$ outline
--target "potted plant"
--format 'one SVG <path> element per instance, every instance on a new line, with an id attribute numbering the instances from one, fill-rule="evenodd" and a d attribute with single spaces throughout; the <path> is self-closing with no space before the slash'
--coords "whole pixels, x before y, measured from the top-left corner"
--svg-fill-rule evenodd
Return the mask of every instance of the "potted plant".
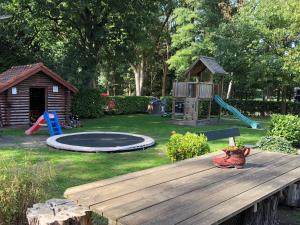
<path id="1" fill-rule="evenodd" d="M 225 156 L 221 157 L 217 156 L 213 158 L 213 162 L 217 167 L 226 168 L 235 168 L 239 169 L 243 168 L 246 162 L 246 158 L 250 153 L 250 148 L 246 147 L 240 143 L 235 146 L 229 146 L 226 148 L 222 150 L 225 154 Z"/>

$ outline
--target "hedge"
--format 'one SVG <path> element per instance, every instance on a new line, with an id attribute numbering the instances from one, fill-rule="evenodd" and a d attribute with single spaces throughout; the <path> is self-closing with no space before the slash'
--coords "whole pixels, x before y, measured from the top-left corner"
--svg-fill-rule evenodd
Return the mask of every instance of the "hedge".
<path id="1" fill-rule="evenodd" d="M 100 92 L 98 90 L 91 89 L 87 90 L 81 91 L 74 95 L 72 101 L 72 108 L 71 110 L 74 115 L 78 115 L 81 118 L 98 118 L 104 115 L 104 108 L 106 104 L 106 100 L 105 97 L 100 96 Z"/>
<path id="2" fill-rule="evenodd" d="M 282 103 L 281 102 L 271 101 L 248 100 L 234 100 L 230 99 L 232 100 L 224 100 L 229 104 L 230 104 L 239 110 L 243 113 L 247 115 L 256 116 L 268 116 L 272 114 L 280 114 L 281 112 Z M 298 115 L 300 112 L 300 103 L 292 102 L 288 102 L 286 103 L 287 113 Z"/>
<path id="3" fill-rule="evenodd" d="M 115 101 L 116 106 L 114 109 L 110 110 L 106 110 L 107 113 L 122 114 L 144 113 L 148 112 L 147 111 L 148 105 L 150 101 L 154 97 L 144 96 L 110 96 L 105 98 L 107 102 L 111 100 Z"/>
<path id="4" fill-rule="evenodd" d="M 81 118 L 96 118 L 100 117 L 106 113 L 109 114 L 123 114 L 142 113 L 146 113 L 148 107 L 149 101 L 154 98 L 150 96 L 111 96 L 107 97 L 101 96 L 99 90 L 91 89 L 93 90 L 87 90 L 81 91 L 74 96 L 72 103 L 72 113 L 79 116 Z M 281 102 L 270 101 L 248 100 L 238 100 L 230 99 L 225 101 L 239 110 L 246 115 L 257 116 L 268 116 L 275 113 L 281 113 Z M 298 115 L 300 114 L 300 103 L 291 102 L 287 102 L 287 113 Z M 161 98 L 162 100 L 166 100 L 167 104 L 166 112 L 172 112 L 172 96 L 166 96 Z M 207 115 L 207 102 L 202 103 L 204 104 L 199 104 L 200 110 L 201 115 Z M 213 102 L 212 107 L 212 113 L 213 115 L 217 114 L 218 109 L 218 105 Z M 108 109 L 107 103 L 112 100 L 115 102 L 115 109 Z"/>
<path id="5" fill-rule="evenodd" d="M 168 112 L 172 112 L 172 102 L 173 104 L 172 96 L 162 96 L 164 97 L 160 97 L 160 99 L 166 101 L 167 106 L 166 107 L 165 111 Z"/>
<path id="6" fill-rule="evenodd" d="M 125 114 L 142 113 L 146 113 L 148 107 L 149 101 L 154 97 L 144 96 L 112 96 L 104 97 L 106 96 L 101 96 L 99 90 L 93 89 L 83 90 L 74 95 L 72 102 L 72 113 L 79 116 L 81 118 L 98 118 L 104 115 L 105 113 L 110 114 Z M 115 101 L 115 107 L 111 110 L 108 106 L 109 101 Z"/>

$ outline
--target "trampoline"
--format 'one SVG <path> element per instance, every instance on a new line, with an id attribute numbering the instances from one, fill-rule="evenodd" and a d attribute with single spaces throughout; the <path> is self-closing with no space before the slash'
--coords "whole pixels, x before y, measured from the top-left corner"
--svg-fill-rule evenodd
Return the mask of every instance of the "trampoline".
<path id="1" fill-rule="evenodd" d="M 114 152 L 129 151 L 147 148 L 155 144 L 155 141 L 151 138 L 147 136 L 135 134 L 116 132 L 81 132 L 79 133 L 75 133 L 58 135 L 50 137 L 46 140 L 48 145 L 57 149 L 67 150 L 71 151 L 88 152 Z"/>

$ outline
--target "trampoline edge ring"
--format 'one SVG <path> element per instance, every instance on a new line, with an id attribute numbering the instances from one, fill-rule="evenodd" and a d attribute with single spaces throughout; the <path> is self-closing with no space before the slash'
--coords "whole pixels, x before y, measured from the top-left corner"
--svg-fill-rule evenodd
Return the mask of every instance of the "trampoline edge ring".
<path id="1" fill-rule="evenodd" d="M 115 152 L 130 151 L 142 149 L 147 148 L 154 145 L 155 143 L 154 139 L 150 137 L 144 135 L 127 133 L 123 132 L 79 132 L 77 133 L 64 134 L 53 136 L 48 138 L 46 142 L 48 146 L 58 149 L 67 150 L 67 151 L 86 152 Z M 134 144 L 126 145 L 115 146 L 105 147 L 95 147 L 78 145 L 68 144 L 62 143 L 58 141 L 58 139 L 66 137 L 79 136 L 90 135 L 88 134 L 95 135 L 115 135 L 131 137 L 138 139 L 143 139 L 143 141 Z"/>

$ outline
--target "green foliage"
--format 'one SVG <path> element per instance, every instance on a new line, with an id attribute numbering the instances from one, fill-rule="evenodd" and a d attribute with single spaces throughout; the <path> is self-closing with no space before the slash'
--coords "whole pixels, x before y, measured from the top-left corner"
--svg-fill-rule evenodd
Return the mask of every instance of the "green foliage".
<path id="1" fill-rule="evenodd" d="M 174 161 L 177 161 L 195 157 L 196 156 L 202 155 L 209 152 L 210 150 L 209 146 L 207 142 L 207 138 L 203 135 L 198 135 L 194 133 L 187 132 L 186 134 L 182 134 L 174 133 L 167 144 L 167 153 L 169 157 L 170 158 Z"/>
<path id="2" fill-rule="evenodd" d="M 164 100 L 165 100 L 167 105 L 166 109 L 164 110 L 167 112 L 172 112 L 172 108 L 173 100 L 172 96 L 164 96 L 159 99 Z"/>
<path id="3" fill-rule="evenodd" d="M 15 163 L 9 160 L 4 161 L 0 161 L 0 225 L 12 225 L 27 224 L 26 213 L 27 208 L 32 207 L 33 204 L 43 201 L 47 196 L 47 189 L 51 179 L 53 175 L 53 172 L 48 164 L 43 163 L 32 165 L 25 160 L 20 164 Z"/>
<path id="4" fill-rule="evenodd" d="M 280 97 L 284 100 L 287 99 L 286 91 L 293 88 L 294 85 L 298 83 L 299 79 L 298 73 L 299 69 L 299 15 L 300 9 L 298 0 L 274 0 L 271 5 L 269 0 L 249 0 L 241 7 L 228 23 L 222 23 L 214 36 L 217 48 L 215 53 L 222 64 L 226 67 L 227 71 L 233 72 L 232 79 L 234 83 L 233 88 L 238 97 L 245 97 L 251 90 L 258 89 L 262 89 L 265 96 L 271 93 Z"/>
<path id="5" fill-rule="evenodd" d="M 82 90 L 75 95 L 72 101 L 72 113 L 79 116 L 81 118 L 98 118 L 104 115 L 104 113 L 111 114 L 125 114 L 142 113 L 146 113 L 148 108 L 148 104 L 153 97 L 145 96 L 112 96 L 104 97 L 100 95 L 100 91 L 96 89 L 88 89 L 86 90 Z M 108 102 L 112 100 L 115 102 L 115 109 L 108 109 L 107 106 Z"/>
<path id="6" fill-rule="evenodd" d="M 207 118 L 208 112 L 209 101 L 200 101 L 198 105 L 198 113 L 199 118 Z M 211 115 L 218 115 L 219 106 L 213 101 L 212 100 L 211 109 Z"/>
<path id="7" fill-rule="evenodd" d="M 142 113 L 146 113 L 148 108 L 148 105 L 150 101 L 153 97 L 143 96 L 112 96 L 106 98 L 106 101 L 113 100 L 114 100 L 116 104 L 116 108 L 114 110 L 110 111 L 108 111 L 108 113 L 121 114 L 125 114 Z"/>
<path id="8" fill-rule="evenodd" d="M 244 100 L 228 99 L 230 100 L 225 100 L 227 103 L 233 106 L 239 110 L 243 113 L 247 115 L 256 116 L 268 116 L 272 114 L 281 113 L 281 106 L 282 102 L 272 101 L 251 100 Z M 300 114 L 300 104 L 295 102 L 287 102 L 287 111 L 288 113 L 297 115 Z"/>
<path id="9" fill-rule="evenodd" d="M 291 142 L 287 141 L 286 139 L 282 137 L 272 136 L 263 136 L 258 143 L 258 145 L 261 150 L 268 151 L 278 152 L 290 154 L 297 154 L 297 150 L 292 146 Z"/>
<path id="10" fill-rule="evenodd" d="M 271 117 L 271 123 L 269 133 L 269 135 L 278 137 L 282 137 L 293 144 L 294 145 L 296 145 L 300 143 L 300 118 L 297 116 L 291 115 L 287 115 L 273 114 Z"/>
<path id="11" fill-rule="evenodd" d="M 81 118 L 98 118 L 104 115 L 104 109 L 106 102 L 104 97 L 100 96 L 100 94 L 99 90 L 95 89 L 89 89 L 87 90 L 83 90 L 77 93 L 74 97 L 72 101 L 72 113 L 79 116 Z"/>
<path id="12" fill-rule="evenodd" d="M 244 148 L 245 146 L 245 145 L 242 139 L 240 138 L 236 140 L 236 147 L 239 148 Z"/>

